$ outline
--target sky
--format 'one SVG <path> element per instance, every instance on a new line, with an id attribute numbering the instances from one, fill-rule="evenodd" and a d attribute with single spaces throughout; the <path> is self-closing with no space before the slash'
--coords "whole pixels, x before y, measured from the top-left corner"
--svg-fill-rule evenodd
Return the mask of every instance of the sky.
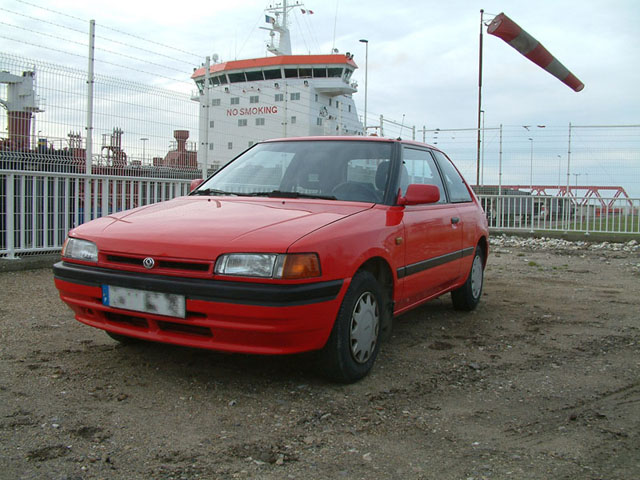
<path id="1" fill-rule="evenodd" d="M 479 11 L 484 8 L 486 21 L 503 11 L 540 42 L 586 85 L 578 94 L 522 56 L 496 36 L 484 34 L 483 103 L 486 124 L 639 124 L 640 96 L 635 91 L 640 82 L 640 4 L 635 0 L 590 1 L 552 0 L 499 2 L 494 0 L 402 1 L 392 7 L 389 1 L 307 0 L 304 9 L 313 10 L 314 15 L 295 13 L 290 24 L 294 53 L 328 53 L 334 47 L 353 54 L 359 68 L 354 76 L 361 88 L 355 99 L 360 111 L 364 109 L 365 46 L 359 39 L 369 40 L 368 71 L 368 112 L 401 121 L 404 114 L 407 123 L 428 128 L 472 128 L 477 123 Z M 188 82 L 189 65 L 198 66 L 198 59 L 216 53 L 222 61 L 265 56 L 264 10 L 267 1 L 211 2 L 186 0 L 176 3 L 119 0 L 84 2 L 57 0 L 54 4 L 40 0 L 0 0 L 0 30 L 5 34 L 0 40 L 14 54 L 30 57 L 36 47 L 7 39 L 19 37 L 20 31 L 6 24 L 16 24 L 33 31 L 55 30 L 56 24 L 87 31 L 81 20 L 96 19 L 97 33 L 162 52 L 180 62 L 162 57 L 154 62 L 173 66 L 176 70 L 164 70 L 163 75 Z M 85 60 L 51 52 L 52 61 L 85 64 Z M 114 29 L 174 48 L 165 48 L 105 29 Z M 98 73 L 119 75 L 118 69 L 111 65 L 97 66 Z M 49 44 L 52 39 L 29 34 L 34 44 Z M 77 45 L 81 55 L 87 49 Z M 141 53 L 151 61 L 154 56 Z"/>
<path id="2" fill-rule="evenodd" d="M 487 175 L 495 183 L 498 177 L 497 128 L 500 124 L 522 130 L 512 157 L 510 183 L 528 184 L 532 180 L 529 171 L 529 136 L 536 138 L 537 183 L 564 182 L 566 166 L 566 128 L 570 122 L 574 125 L 640 125 L 640 34 L 640 2 L 636 0 L 540 0 L 536 1 L 450 0 L 445 2 L 407 0 L 395 3 L 379 0 L 299 0 L 313 15 L 295 9 L 290 22 L 293 54 L 330 53 L 333 48 L 353 54 L 359 68 L 351 78 L 359 83 L 359 92 L 353 96 L 361 116 L 364 110 L 365 68 L 368 72 L 368 124 L 375 123 L 380 116 L 421 129 L 474 129 L 477 124 L 478 98 L 478 58 L 481 8 L 486 23 L 502 11 L 542 44 L 586 86 L 577 93 L 515 51 L 501 39 L 483 32 L 483 105 L 485 125 L 489 130 L 486 146 L 492 149 Z M 85 70 L 89 19 L 96 20 L 96 46 L 104 49 L 97 52 L 96 73 L 146 83 L 187 93 L 195 90 L 189 75 L 210 56 L 217 55 L 220 61 L 268 56 L 265 13 L 269 0 L 243 0 L 232 2 L 189 0 L 168 3 L 145 0 L 95 0 L 87 3 L 74 0 L 0 0 L 0 51 Z M 578 151 L 573 157 L 582 170 L 572 169 L 572 178 L 626 185 L 640 198 L 640 172 L 638 131 L 634 129 L 632 146 L 607 148 L 608 164 L 604 166 L 597 147 L 587 147 L 581 164 Z M 561 132 L 556 140 L 537 141 L 541 131 L 523 131 L 522 125 L 546 125 L 546 133 Z M 475 171 L 475 154 L 457 158 L 465 172 Z M 368 63 L 365 59 L 365 44 L 358 40 L 368 39 Z M 546 144 L 545 162 L 537 160 Z M 606 130 L 613 143 L 619 137 Z M 614 165 L 617 172 L 613 176 L 608 165 Z M 584 143 L 591 132 L 583 130 Z M 432 144 L 436 139 L 433 135 L 426 140 Z M 105 50 L 120 52 L 118 57 Z M 580 142 L 579 131 L 573 135 Z"/>

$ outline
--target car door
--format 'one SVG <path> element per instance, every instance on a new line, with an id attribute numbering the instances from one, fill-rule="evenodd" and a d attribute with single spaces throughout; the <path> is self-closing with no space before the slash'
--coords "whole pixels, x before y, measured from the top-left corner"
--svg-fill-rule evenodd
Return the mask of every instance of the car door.
<path id="1" fill-rule="evenodd" d="M 434 150 L 433 152 L 447 190 L 449 200 L 456 208 L 459 221 L 458 225 L 461 231 L 461 239 L 460 266 L 459 275 L 462 277 L 467 275 L 470 270 L 476 243 L 477 232 L 475 227 L 479 221 L 478 214 L 480 210 L 474 202 L 467 186 L 462 177 L 449 159 L 443 153 Z"/>
<path id="2" fill-rule="evenodd" d="M 441 197 L 438 203 L 421 205 L 407 205 L 403 213 L 405 256 L 404 265 L 398 269 L 398 276 L 403 296 L 398 301 L 398 309 L 404 309 L 434 296 L 446 290 L 460 276 L 460 267 L 459 254 L 462 242 L 462 231 L 456 206 L 448 201 L 441 177 L 430 151 L 403 145 L 400 179 L 400 187 L 403 193 L 409 184 L 430 184 L 439 186 Z"/>

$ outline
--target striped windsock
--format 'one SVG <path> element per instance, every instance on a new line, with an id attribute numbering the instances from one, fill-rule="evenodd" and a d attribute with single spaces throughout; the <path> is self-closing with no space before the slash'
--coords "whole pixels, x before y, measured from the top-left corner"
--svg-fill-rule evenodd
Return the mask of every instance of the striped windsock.
<path id="1" fill-rule="evenodd" d="M 584 88 L 584 84 L 577 78 L 563 65 L 539 42 L 503 13 L 499 13 L 488 26 L 487 32 L 502 39 L 527 58 L 553 75 L 575 91 L 578 92 Z"/>

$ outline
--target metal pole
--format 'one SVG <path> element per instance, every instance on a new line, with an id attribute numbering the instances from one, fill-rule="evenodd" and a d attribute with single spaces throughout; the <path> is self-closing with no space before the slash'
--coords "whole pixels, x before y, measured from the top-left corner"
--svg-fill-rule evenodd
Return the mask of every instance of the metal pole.
<path id="1" fill-rule="evenodd" d="M 15 219 L 14 215 L 15 209 L 15 175 L 11 173 L 5 176 L 6 186 L 6 224 L 7 222 L 6 239 L 7 249 L 8 253 L 6 259 L 15 259 Z M 24 192 L 21 193 L 24 198 Z"/>
<path id="2" fill-rule="evenodd" d="M 480 24 L 479 47 L 479 66 L 478 89 L 478 107 L 477 130 L 477 151 L 476 174 L 476 184 L 480 184 L 480 155 L 481 139 L 480 135 L 481 125 L 482 93 L 482 72 L 483 50 L 483 16 L 484 10 L 480 9 Z"/>
<path id="3" fill-rule="evenodd" d="M 484 183 L 484 171 L 485 141 L 485 111 L 481 109 L 482 117 L 482 129 L 481 152 L 481 167 L 480 184 L 483 185 Z"/>
<path id="4" fill-rule="evenodd" d="M 92 173 L 92 146 L 93 124 L 94 77 L 95 27 L 95 20 L 90 20 L 89 47 L 87 85 L 87 101 L 86 134 L 85 178 L 84 185 L 84 215 L 83 222 L 88 222 L 91 218 L 91 188 L 90 177 Z"/>
<path id="5" fill-rule="evenodd" d="M 502 196 L 502 156 L 503 152 L 502 149 L 502 145 L 503 131 L 502 124 L 500 124 L 499 139 L 499 171 L 498 200 L 498 227 L 501 228 L 502 226 L 502 214 L 504 203 Z"/>
<path id="6" fill-rule="evenodd" d="M 502 160 L 503 152 L 502 148 L 503 142 L 502 143 L 503 137 L 503 127 L 501 123 L 500 125 L 499 138 L 499 178 L 498 195 L 502 195 Z"/>
<path id="7" fill-rule="evenodd" d="M 531 195 L 533 195 L 533 138 L 527 138 L 530 142 L 530 185 Z"/>
<path id="8" fill-rule="evenodd" d="M 567 201 L 565 201 L 566 219 L 566 230 L 568 231 L 570 219 L 571 212 L 570 211 L 571 207 L 570 194 L 570 171 L 571 149 L 571 141 L 572 127 L 570 121 L 569 125 L 568 140 L 567 169 L 566 194 Z"/>
<path id="9" fill-rule="evenodd" d="M 205 63 L 205 109 L 204 148 L 204 153 L 202 157 L 203 165 L 203 178 L 208 178 L 208 168 L 209 164 L 208 160 L 209 150 L 210 110 L 211 105 L 210 96 L 210 65 L 211 59 L 207 55 Z"/>
<path id="10" fill-rule="evenodd" d="M 85 172 L 87 175 L 91 175 L 92 163 L 92 144 L 93 122 L 93 109 L 94 87 L 94 58 L 95 42 L 95 20 L 90 20 L 89 45 L 88 69 L 87 88 L 87 97 L 86 138 L 86 168 Z"/>
<path id="11" fill-rule="evenodd" d="M 533 232 L 534 220 L 534 205 L 535 203 L 533 187 L 533 138 L 529 138 L 531 143 L 530 166 L 530 182 L 531 198 L 530 196 L 531 202 L 531 232 Z"/>
<path id="12" fill-rule="evenodd" d="M 568 144 L 567 166 L 567 195 L 569 195 L 570 181 L 570 170 L 571 148 L 571 143 L 572 127 L 571 123 L 569 123 Z"/>
<path id="13" fill-rule="evenodd" d="M 367 134 L 367 122 L 368 88 L 368 39 L 361 39 L 360 42 L 365 43 L 365 87 L 364 110 L 364 129 L 365 137 Z"/>
<path id="14" fill-rule="evenodd" d="M 146 143 L 149 139 L 145 137 L 140 139 L 143 143 L 143 149 L 142 162 L 143 166 L 146 162 Z"/>

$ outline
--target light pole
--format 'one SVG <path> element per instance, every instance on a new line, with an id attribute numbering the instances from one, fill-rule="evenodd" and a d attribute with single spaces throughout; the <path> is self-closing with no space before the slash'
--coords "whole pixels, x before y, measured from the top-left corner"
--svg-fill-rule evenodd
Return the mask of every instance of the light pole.
<path id="1" fill-rule="evenodd" d="M 559 164 L 558 169 L 558 190 L 560 191 L 561 172 L 561 155 L 558 154 L 557 156 Z"/>
<path id="2" fill-rule="evenodd" d="M 359 41 L 365 44 L 365 86 L 364 109 L 364 129 L 365 137 L 367 134 L 367 102 L 368 70 L 368 43 L 369 43 L 367 39 L 360 39 Z"/>
<path id="3" fill-rule="evenodd" d="M 140 138 L 140 139 L 143 143 L 143 153 L 142 158 L 143 156 L 142 164 L 145 164 L 146 160 L 146 142 L 150 139 L 146 138 Z"/>

